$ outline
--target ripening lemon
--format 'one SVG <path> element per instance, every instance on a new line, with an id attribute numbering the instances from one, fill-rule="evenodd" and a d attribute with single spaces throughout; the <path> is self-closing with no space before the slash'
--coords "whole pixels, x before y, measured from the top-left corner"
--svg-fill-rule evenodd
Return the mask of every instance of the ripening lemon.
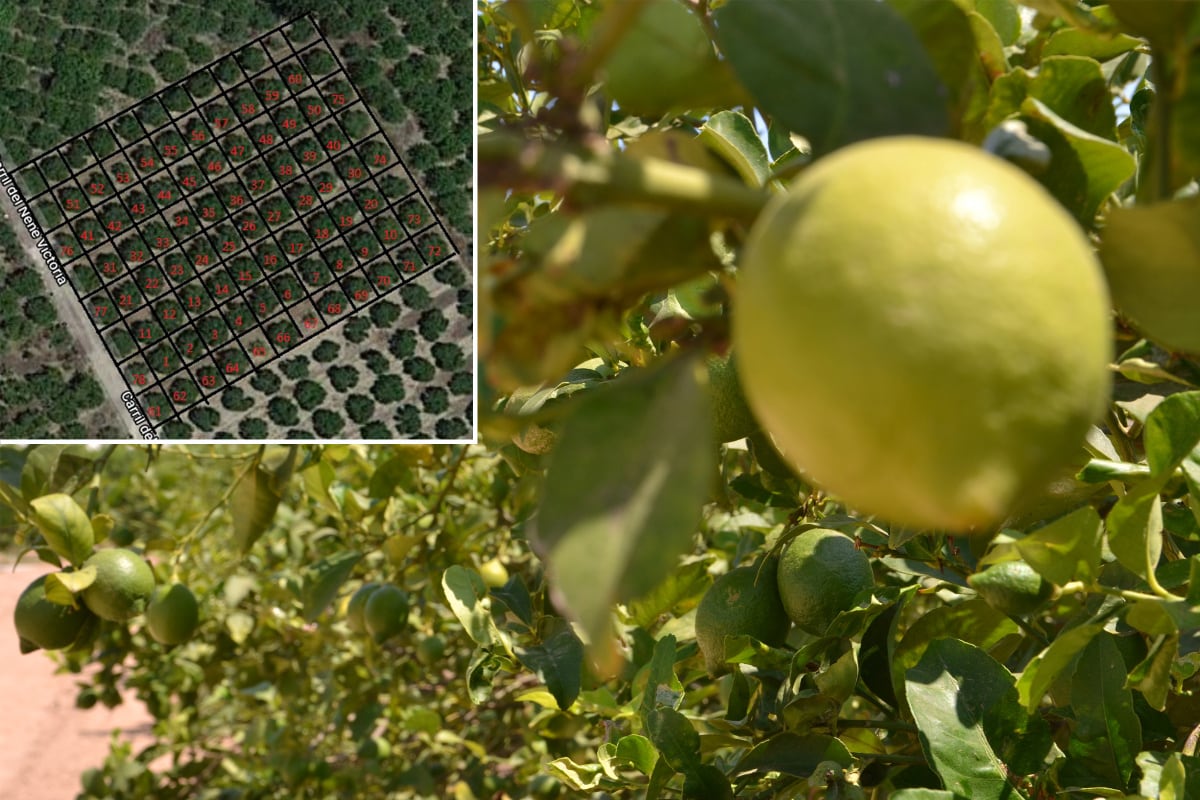
<path id="1" fill-rule="evenodd" d="M 409 610 L 409 599 L 407 593 L 399 587 L 391 584 L 383 584 L 369 595 L 363 608 L 363 619 L 366 630 L 378 643 L 382 643 L 405 629 Z"/>
<path id="2" fill-rule="evenodd" d="M 366 626 L 363 615 L 364 608 L 368 599 L 382 584 L 374 582 L 368 582 L 363 584 L 350 598 L 346 611 L 346 621 L 351 630 L 357 633 L 366 633 Z"/>
<path id="3" fill-rule="evenodd" d="M 146 610 L 147 627 L 152 638 L 162 644 L 173 645 L 182 644 L 190 639 L 198 626 L 200 613 L 198 601 L 190 589 L 185 585 L 176 583 L 168 587 L 159 587 L 154 593 Z"/>
<path id="4" fill-rule="evenodd" d="M 702 597 L 695 616 L 696 637 L 708 670 L 712 675 L 725 670 L 725 639 L 727 635 L 748 635 L 767 645 L 781 646 L 786 638 L 790 623 L 782 604 L 774 574 L 776 565 L 772 562 L 760 571 L 757 566 L 745 566 L 734 569 L 718 578 Z"/>
<path id="5" fill-rule="evenodd" d="M 780 556 L 777 573 L 778 589 L 786 614 L 800 629 L 817 636 L 824 635 L 836 616 L 851 608 L 857 595 L 873 586 L 874 581 L 869 559 L 848 536 L 834 530 L 818 528 L 801 533 L 786 545 Z"/>
<path id="6" fill-rule="evenodd" d="M 706 363 L 708 373 L 714 431 L 717 442 L 725 443 L 743 439 L 756 432 L 759 426 L 747 404 L 739 377 L 736 358 L 731 354 L 726 357 L 711 357 Z"/>
<path id="7" fill-rule="evenodd" d="M 46 576 L 42 575 L 29 584 L 19 597 L 14 610 L 14 622 L 22 653 L 32 652 L 37 649 L 54 650 L 65 648 L 74 643 L 88 621 L 94 619 L 93 615 L 82 603 L 76 608 L 55 603 L 47 599 L 45 593 Z"/>
<path id="8" fill-rule="evenodd" d="M 87 560 L 84 566 L 95 566 L 96 577 L 93 583 L 82 591 L 83 601 L 92 612 L 103 619 L 120 622 L 130 619 L 145 610 L 155 587 L 155 577 L 150 567 L 142 557 L 130 550 L 119 548 L 99 550 Z"/>
<path id="9" fill-rule="evenodd" d="M 1111 326 L 1107 288 L 1090 244 L 1073 220 L 1039 184 L 1016 168 L 965 143 L 915 137 L 892 137 L 854 144 L 818 161 L 784 194 L 774 198 L 754 225 L 743 255 L 733 327 L 741 379 L 751 408 L 785 455 L 799 470 L 854 508 L 909 527 L 964 530 L 998 521 L 1024 491 L 1040 487 L 1078 451 L 1088 426 L 1102 414 L 1108 400 Z"/>

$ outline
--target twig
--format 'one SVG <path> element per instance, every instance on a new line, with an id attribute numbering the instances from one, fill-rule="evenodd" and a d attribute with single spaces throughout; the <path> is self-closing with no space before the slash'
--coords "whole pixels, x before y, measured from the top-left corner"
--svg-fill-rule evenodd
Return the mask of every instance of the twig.
<path id="1" fill-rule="evenodd" d="M 634 158 L 611 152 L 587 153 L 559 144 L 529 140 L 514 132 L 499 132 L 480 137 L 478 144 L 480 171 L 484 183 L 510 185 L 514 188 L 559 191 L 576 204 L 636 203 L 750 221 L 756 218 L 770 198 L 768 193 L 748 186 L 736 179 L 701 169 L 654 158 Z"/>

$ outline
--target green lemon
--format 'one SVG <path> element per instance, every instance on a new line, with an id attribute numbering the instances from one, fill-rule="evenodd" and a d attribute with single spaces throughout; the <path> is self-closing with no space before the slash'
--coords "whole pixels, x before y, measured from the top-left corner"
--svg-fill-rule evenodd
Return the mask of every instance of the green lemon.
<path id="1" fill-rule="evenodd" d="M 759 429 L 759 425 L 747 404 L 738 375 L 736 360 L 732 354 L 726 358 L 714 357 L 707 360 L 707 365 L 714 429 L 717 441 L 724 443 L 739 440 L 751 435 Z"/>
<path id="2" fill-rule="evenodd" d="M 818 161 L 785 193 L 774 197 L 752 229 L 742 259 L 732 332 L 741 378 L 751 408 L 787 458 L 808 477 L 856 509 L 911 527 L 964 530 L 998 521 L 1025 491 L 1041 486 L 1078 451 L 1089 425 L 1102 414 L 1108 401 L 1111 328 L 1107 288 L 1089 242 L 1073 220 L 1040 185 L 1018 169 L 969 145 L 945 140 L 895 136 L 854 144 Z"/>
<path id="3" fill-rule="evenodd" d="M 103 619 L 120 622 L 130 619 L 145 610 L 155 587 L 155 579 L 151 568 L 141 556 L 129 550 L 118 548 L 99 550 L 85 562 L 85 568 L 91 566 L 96 568 L 96 579 L 82 593 L 84 602 L 91 611 Z"/>
<path id="4" fill-rule="evenodd" d="M 379 588 L 381 584 L 374 582 L 369 582 L 363 584 L 351 597 L 346 609 L 346 621 L 351 630 L 357 633 L 367 633 L 363 614 L 365 605 L 371 594 Z"/>
<path id="5" fill-rule="evenodd" d="M 51 602 L 45 595 L 46 576 L 42 575 L 29 584 L 19 597 L 14 610 L 14 625 L 20 641 L 21 653 L 28 653 L 37 649 L 54 650 L 68 647 L 77 639 L 84 627 L 95 616 L 81 603 L 77 609 Z"/>
<path id="6" fill-rule="evenodd" d="M 1146 336 L 1170 349 L 1200 354 L 1200 316 L 1196 312 L 1194 298 L 1200 295 L 1200 198 L 1115 210 L 1107 217 L 1100 253 L 1117 308 Z"/>
<path id="7" fill-rule="evenodd" d="M 869 559 L 847 535 L 828 529 L 814 529 L 802 533 L 788 543 L 780 557 L 777 575 L 778 587 L 786 613 L 799 628 L 813 635 L 824 635 L 829 626 L 840 613 L 851 608 L 857 595 L 873 585 L 873 575 Z"/>
<path id="8" fill-rule="evenodd" d="M 1009 615 L 1022 616 L 1036 611 L 1055 595 L 1056 587 L 1041 576 L 1029 565 L 1021 560 L 998 563 L 968 577 L 968 584 L 989 604 L 998 610 Z"/>
<path id="9" fill-rule="evenodd" d="M 377 642 L 381 643 L 401 632 L 407 624 L 409 601 L 407 593 L 395 585 L 384 584 L 371 593 L 363 608 L 363 620 L 367 631 Z"/>
<path id="10" fill-rule="evenodd" d="M 152 638 L 163 644 L 172 645 L 182 644 L 191 638 L 199 623 L 199 605 L 195 596 L 187 586 L 176 583 L 167 588 L 159 587 L 154 593 L 146 610 L 147 627 Z"/>
<path id="11" fill-rule="evenodd" d="M 738 567 L 719 577 L 704 595 L 697 609 L 695 619 L 696 637 L 709 672 L 715 674 L 724 670 L 725 638 L 730 635 L 748 635 L 768 645 L 778 646 L 783 644 L 790 626 L 790 620 L 785 612 L 774 576 L 774 562 L 770 562 L 760 571 L 757 566 Z"/>
<path id="12" fill-rule="evenodd" d="M 416 649 L 416 658 L 421 664 L 428 665 L 441 661 L 444 656 L 446 647 L 444 638 L 436 634 L 432 634 L 421 639 L 418 643 Z"/>

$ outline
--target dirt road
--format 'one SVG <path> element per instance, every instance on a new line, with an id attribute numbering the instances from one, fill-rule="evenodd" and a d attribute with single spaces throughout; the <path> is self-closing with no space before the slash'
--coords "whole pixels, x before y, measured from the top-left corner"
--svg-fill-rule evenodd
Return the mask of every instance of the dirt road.
<path id="1" fill-rule="evenodd" d="M 55 674 L 55 664 L 42 652 L 21 656 L 11 617 L 19 594 L 37 575 L 50 570 L 46 565 L 26 560 L 14 573 L 10 561 L 0 561 L 0 690 L 3 694 L 0 733 L 0 798 L 20 798 L 24 800 L 73 800 L 80 789 L 80 776 L 85 769 L 101 765 L 107 753 L 111 731 L 115 728 L 134 741 L 134 753 L 152 742 L 149 735 L 150 717 L 135 699 L 109 711 L 101 705 L 85 712 L 74 707 L 75 679 L 69 674 Z"/>
<path id="2" fill-rule="evenodd" d="M 29 232 L 22 223 L 8 195 L 3 194 L 4 224 L 10 225 L 16 234 L 34 269 L 42 278 L 48 296 L 54 304 L 59 318 L 68 328 L 79 348 L 79 358 L 87 363 L 105 393 L 106 409 L 111 419 L 128 433 L 128 438 L 140 441 L 141 437 L 125 408 L 120 396 L 127 390 L 127 386 L 88 318 L 82 304 L 77 299 L 70 285 L 58 286 L 46 266 Z"/>

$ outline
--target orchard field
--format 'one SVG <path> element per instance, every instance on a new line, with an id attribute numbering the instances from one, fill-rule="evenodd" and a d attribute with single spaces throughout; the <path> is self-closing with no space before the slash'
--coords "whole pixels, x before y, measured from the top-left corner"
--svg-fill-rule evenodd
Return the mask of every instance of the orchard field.
<path id="1" fill-rule="evenodd" d="M 107 128 L 73 139 L 113 113 L 137 105 L 138 119 L 126 113 L 116 125 L 117 136 L 134 138 L 164 122 L 140 101 L 265 31 L 310 12 L 315 16 L 361 98 L 379 118 L 383 129 L 449 229 L 450 249 L 470 260 L 470 132 L 465 123 L 470 102 L 468 4 L 361 3 L 350 7 L 325 3 L 44 3 L 1 6 L 0 69 L 6 89 L 0 100 L 0 153 L 10 169 L 32 157 L 45 169 L 25 168 L 16 177 L 29 198 L 80 169 L 84 186 L 97 175 L 91 153 L 107 159 L 118 146 Z M 416 289 L 434 297 L 424 300 L 421 341 L 386 347 L 406 309 L 395 302 L 352 320 L 353 331 L 333 342 L 343 371 L 337 392 L 359 384 L 351 414 L 326 404 L 305 383 L 302 404 L 294 402 L 316 346 L 301 346 L 299 332 L 275 325 L 268 335 L 296 349 L 288 371 L 264 370 L 255 387 L 247 380 L 220 402 L 189 409 L 178 407 L 219 386 L 218 376 L 188 372 L 141 401 L 165 419 L 160 436 L 330 437 L 352 433 L 368 438 L 463 437 L 470 428 L 470 413 L 463 413 L 461 366 L 469 361 L 470 283 L 460 264 L 447 266 Z M 115 428 L 99 419 L 124 412 L 107 406 L 92 414 L 105 401 L 79 347 L 74 347 L 37 278 L 37 270 L 14 245 L 7 254 L 13 279 L 0 323 L 9 334 L 3 376 L 6 437 L 111 436 Z M 47 230 L 63 222 L 63 208 L 78 208 L 84 190 L 67 187 L 36 204 L 41 223 Z M 133 309 L 156 276 L 139 274 L 136 292 L 114 282 L 111 308 Z M 122 325 L 105 331 L 104 344 L 118 361 L 137 348 Z M 105 214 L 128 228 L 128 209 L 151 207 L 128 192 L 125 206 L 105 205 Z M 84 265 L 72 273 L 72 283 L 80 293 L 95 292 L 100 281 Z M 151 374 L 145 363 L 130 361 L 115 368 L 126 382 Z M 406 375 L 403 387 L 385 386 L 375 393 L 367 374 Z M 195 97 L 211 95 L 217 85 L 207 71 L 188 84 Z M 65 227 L 54 234 L 56 250 L 81 252 Z M 351 302 L 322 290 L 323 308 L 350 309 Z M 182 85 L 163 96 L 168 109 L 189 99 Z M 261 287 L 267 314 L 278 309 L 273 293 L 290 287 Z M 219 64 L 217 81 L 242 73 L 229 57 Z M 246 354 L 258 348 L 274 357 L 280 346 L 246 341 Z M 376 130 L 360 107 L 346 122 Z M 324 60 L 307 65 L 321 74 L 334 66 L 327 53 Z M 143 236 L 169 238 L 162 224 L 142 231 Z M 22 384 L 30 373 L 45 392 L 32 393 Z M 210 317 L 222 323 L 214 338 L 234 334 L 219 314 Z M 105 163 L 119 174 L 134 172 L 112 158 Z M 366 294 L 364 286 L 346 285 L 347 297 Z M 170 134 L 161 134 L 152 144 L 170 149 Z M 134 237 L 114 237 L 114 247 L 136 244 Z M 276 151 L 269 168 L 289 169 Z M 62 155 L 41 155 L 70 140 Z M 162 308 L 155 312 L 181 317 L 180 309 Z M 417 317 L 404 322 L 416 333 Z"/>

